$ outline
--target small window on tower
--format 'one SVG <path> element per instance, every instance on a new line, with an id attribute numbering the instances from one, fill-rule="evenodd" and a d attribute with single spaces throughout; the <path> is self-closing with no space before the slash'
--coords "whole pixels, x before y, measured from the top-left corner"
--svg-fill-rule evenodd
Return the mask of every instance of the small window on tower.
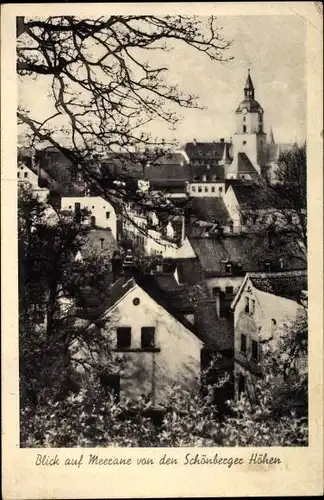
<path id="1" fill-rule="evenodd" d="M 27 178 L 28 176 L 28 172 L 24 172 L 24 178 Z"/>
<path id="2" fill-rule="evenodd" d="M 243 141 L 243 145 L 246 145 L 247 143 L 247 141 Z"/>
<path id="3" fill-rule="evenodd" d="M 247 130 L 246 125 L 243 125 L 243 133 L 246 133 Z"/>

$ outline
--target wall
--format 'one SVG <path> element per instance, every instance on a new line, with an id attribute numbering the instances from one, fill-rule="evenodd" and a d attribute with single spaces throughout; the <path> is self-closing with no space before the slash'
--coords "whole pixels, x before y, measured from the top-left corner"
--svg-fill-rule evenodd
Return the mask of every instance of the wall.
<path id="1" fill-rule="evenodd" d="M 126 355 L 126 364 L 121 373 L 121 399 L 127 398 L 134 399 L 142 395 L 151 396 L 155 405 L 164 405 L 167 400 L 167 392 L 172 384 L 182 385 L 193 391 L 198 389 L 200 378 L 200 353 L 202 346 L 200 340 L 153 300 L 140 287 L 136 286 L 123 297 L 106 316 L 107 324 L 104 330 L 112 340 L 112 345 L 116 344 L 116 337 L 115 333 L 117 326 L 132 326 L 132 342 L 131 347 L 138 351 L 122 353 Z M 159 352 L 146 352 L 141 349 L 141 328 L 145 326 L 155 327 L 155 345 L 159 348 Z M 140 301 L 139 305 L 134 305 L 133 301 L 137 297 Z M 119 352 L 116 356 L 120 356 Z"/>
<path id="2" fill-rule="evenodd" d="M 80 208 L 89 210 L 91 213 L 91 215 L 95 217 L 95 225 L 99 227 L 106 228 L 110 228 L 115 239 L 117 239 L 117 220 L 115 211 L 112 205 L 107 201 L 100 197 L 62 197 L 61 202 L 61 210 L 70 210 L 75 211 L 75 203 L 80 203 Z M 109 211 L 109 218 L 106 217 L 106 215 Z"/>
<path id="3" fill-rule="evenodd" d="M 224 196 L 225 192 L 225 186 L 224 182 L 199 182 L 195 183 L 189 183 L 187 187 L 187 191 L 191 197 L 220 197 Z"/>
<path id="4" fill-rule="evenodd" d="M 239 374 L 243 374 L 246 378 L 249 394 L 253 396 L 253 378 L 260 376 L 260 369 L 257 362 L 252 359 L 252 340 L 258 341 L 259 345 L 260 361 L 262 364 L 262 354 L 260 350 L 260 341 L 271 340 L 271 345 L 275 347 L 280 338 L 281 334 L 289 331 L 289 326 L 296 318 L 302 307 L 293 300 L 288 299 L 255 289 L 248 278 L 234 311 L 234 317 L 235 339 L 234 345 L 235 355 L 235 364 L 236 394 L 238 391 L 238 380 Z M 255 299 L 255 310 L 253 314 L 245 312 L 245 298 Z M 241 353 L 241 334 L 246 334 L 246 354 Z M 272 320 L 276 321 L 275 326 Z"/>
<path id="5" fill-rule="evenodd" d="M 21 185 L 25 186 L 26 188 L 30 188 L 34 196 L 37 196 L 40 202 L 44 202 L 49 194 L 49 190 L 47 188 L 43 188 L 39 187 L 38 182 L 38 175 L 36 174 L 30 169 L 22 163 L 18 164 L 17 172 L 18 186 Z"/>

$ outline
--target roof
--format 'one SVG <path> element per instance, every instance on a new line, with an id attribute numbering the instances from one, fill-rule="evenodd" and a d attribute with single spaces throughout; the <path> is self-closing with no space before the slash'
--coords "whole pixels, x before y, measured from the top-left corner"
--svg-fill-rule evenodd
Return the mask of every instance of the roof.
<path id="1" fill-rule="evenodd" d="M 213 222 L 217 220 L 222 223 L 227 222 L 230 217 L 224 202 L 221 197 L 210 197 L 206 198 L 200 197 L 193 197 L 188 202 L 185 209 L 190 209 L 192 212 L 194 217 L 207 222 Z"/>
<path id="2" fill-rule="evenodd" d="M 251 209 L 269 209 L 282 208 L 287 207 L 287 202 L 284 201 L 275 190 L 270 188 L 270 187 L 252 184 L 232 184 L 232 188 L 235 194 L 236 198 L 238 202 L 242 208 Z"/>
<path id="3" fill-rule="evenodd" d="M 262 233 L 256 233 L 252 234 L 239 234 L 225 235 L 222 237 L 214 237 L 188 238 L 195 253 L 206 276 L 213 276 L 224 275 L 225 271 L 224 266 L 224 262 L 230 262 L 235 266 L 234 271 L 238 276 L 245 272 L 252 272 L 264 270 L 264 262 L 270 262 L 274 269 L 280 269 L 279 262 L 280 257 L 284 257 L 285 261 L 285 267 L 288 269 L 300 269 L 304 267 L 303 254 L 296 243 L 294 234 L 284 233 L 275 233 L 275 243 L 269 247 L 267 235 Z"/>
<path id="4" fill-rule="evenodd" d="M 178 181 L 183 183 L 189 179 L 189 169 L 188 165 L 174 164 L 154 164 L 149 166 L 145 170 L 145 176 L 152 184 L 155 182 Z"/>
<path id="5" fill-rule="evenodd" d="M 252 273 L 248 275 L 254 287 L 261 291 L 287 298 L 295 300 L 299 299 L 302 290 L 307 290 L 308 286 L 307 279 L 307 271 L 290 271 L 292 272 L 272 273 Z"/>
<path id="6" fill-rule="evenodd" d="M 236 113 L 240 113 L 245 107 L 248 111 L 249 112 L 257 112 L 261 110 L 262 108 L 258 101 L 250 97 L 246 97 L 239 105 L 237 109 L 236 108 Z"/>
<path id="7" fill-rule="evenodd" d="M 86 258 L 94 254 L 99 255 L 105 256 L 109 260 L 111 258 L 114 251 L 117 247 L 116 241 L 110 229 L 91 229 L 87 236 L 87 240 L 81 249 L 81 253 L 82 257 Z"/>
<path id="8" fill-rule="evenodd" d="M 221 160 L 224 152 L 224 148 L 226 144 L 230 145 L 230 143 L 225 143 L 224 141 L 216 142 L 199 142 L 194 141 L 194 142 L 187 142 L 183 148 L 187 154 L 190 160 L 195 159 L 206 159 L 204 160 L 212 159 Z"/>
<path id="9" fill-rule="evenodd" d="M 248 280 L 250 279 L 254 287 L 259 290 L 271 294 L 297 301 L 300 299 L 302 292 L 308 289 L 307 274 L 307 270 L 290 270 L 292 271 L 287 271 L 272 273 L 247 273 L 231 305 L 231 309 L 234 309 Z"/>
<path id="10" fill-rule="evenodd" d="M 178 164 L 182 164 L 186 163 L 186 160 L 183 154 L 178 152 L 168 152 L 166 154 L 154 161 L 154 164 L 158 164 L 169 165 L 169 164 L 173 165 Z"/>
<path id="11" fill-rule="evenodd" d="M 254 90 L 254 88 L 250 74 L 250 69 L 248 72 L 248 76 L 246 82 L 244 90 Z"/>
<path id="12" fill-rule="evenodd" d="M 253 176 L 257 175 L 258 178 L 259 176 L 256 170 L 246 154 L 241 152 L 239 153 L 238 154 L 238 163 L 237 167 L 238 169 L 238 173 L 242 174 L 247 173 Z"/>

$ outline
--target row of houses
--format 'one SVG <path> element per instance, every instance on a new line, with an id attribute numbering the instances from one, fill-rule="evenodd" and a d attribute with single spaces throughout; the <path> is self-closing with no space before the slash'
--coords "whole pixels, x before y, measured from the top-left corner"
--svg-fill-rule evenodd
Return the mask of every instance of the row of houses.
<path id="1" fill-rule="evenodd" d="M 26 186 L 27 182 L 38 197 L 40 180 L 47 181 L 49 200 L 54 192 L 59 195 L 49 204 L 64 217 L 83 217 L 83 222 L 92 226 L 88 242 L 75 256 L 76 262 L 86 260 L 91 252 L 96 251 L 112 264 L 107 268 L 106 297 L 89 317 L 78 310 L 76 320 L 84 329 L 94 329 L 107 340 L 116 359 L 124 358 L 119 368 L 104 378 L 104 384 L 113 390 L 119 399 L 145 396 L 157 407 L 165 406 L 170 385 L 182 385 L 193 391 L 199 389 L 202 374 L 216 358 L 216 378 L 226 373 L 229 381 L 222 396 L 215 394 L 215 399 L 238 396 L 242 391 L 253 392 L 253 378 L 262 376 L 262 346 L 268 342 L 275 344 L 305 310 L 305 298 L 307 294 L 307 275 L 303 243 L 296 238 L 296 220 L 294 210 L 276 194 L 268 180 L 274 182 L 276 165 L 283 145 L 275 145 L 272 131 L 267 138 L 264 132 L 263 109 L 254 97 L 254 87 L 248 74 L 243 100 L 236 110 L 237 128 L 232 140 L 203 143 L 193 141 L 176 151 L 160 155 L 139 153 L 119 155 L 117 159 L 105 153 L 96 156 L 96 170 L 109 185 L 125 183 L 130 176 L 139 198 L 122 204 L 98 195 L 69 173 L 69 166 L 48 149 L 39 153 L 37 162 L 24 160 L 18 167 L 18 182 Z M 71 354 L 76 360 L 76 370 L 84 370 L 91 354 L 75 340 Z M 43 187 L 40 195 L 44 200 L 45 192 Z M 71 309 L 76 304 L 69 298 Z"/>

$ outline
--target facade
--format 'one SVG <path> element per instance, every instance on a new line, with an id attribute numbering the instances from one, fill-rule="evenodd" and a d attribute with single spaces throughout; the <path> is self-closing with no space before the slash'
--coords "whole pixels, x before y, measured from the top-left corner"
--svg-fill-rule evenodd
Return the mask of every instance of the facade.
<path id="1" fill-rule="evenodd" d="M 49 190 L 44 187 L 39 187 L 39 178 L 37 174 L 23 162 L 19 162 L 17 168 L 17 172 L 18 186 L 22 186 L 26 188 L 31 190 L 34 196 L 38 198 L 42 202 L 46 200 L 49 194 Z"/>
<path id="2" fill-rule="evenodd" d="M 90 219 L 93 226 L 106 229 L 110 229 L 115 239 L 117 239 L 117 219 L 114 207 L 106 200 L 101 197 L 83 196 L 79 197 L 69 196 L 61 198 L 61 211 L 74 212 L 74 213 L 81 210 L 88 210 L 90 213 Z"/>
<path id="3" fill-rule="evenodd" d="M 281 337 L 289 332 L 289 326 L 305 312 L 301 299 L 307 289 L 307 271 L 291 271 L 279 273 L 248 273 L 245 277 L 237 294 L 231 305 L 234 315 L 234 328 L 235 332 L 234 355 L 235 363 L 234 367 L 235 383 L 235 390 L 237 397 L 242 392 L 246 392 L 253 399 L 253 386 L 255 378 L 262 376 L 262 344 L 270 342 L 274 348 Z"/>
<path id="4" fill-rule="evenodd" d="M 132 401 L 142 397 L 151 401 L 154 407 L 163 407 L 168 402 L 168 392 L 172 386 L 182 386 L 193 392 L 198 391 L 200 380 L 200 359 L 203 343 L 187 328 L 145 292 L 132 278 L 127 281 L 121 277 L 113 286 L 110 295 L 115 303 L 106 305 L 106 309 L 96 322 L 100 327 L 100 333 L 105 336 L 110 344 L 118 367 L 117 358 L 123 358 L 120 368 L 108 379 L 107 384 L 112 384 L 116 394 L 120 400 L 130 399 Z M 80 358 L 86 359 L 87 353 L 79 349 L 76 344 L 72 347 Z"/>

